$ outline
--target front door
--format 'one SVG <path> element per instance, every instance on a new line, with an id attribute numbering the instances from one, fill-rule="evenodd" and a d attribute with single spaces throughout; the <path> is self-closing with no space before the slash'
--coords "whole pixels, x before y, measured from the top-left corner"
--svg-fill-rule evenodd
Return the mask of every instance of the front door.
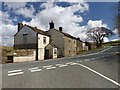
<path id="1" fill-rule="evenodd" d="M 49 50 L 47 48 L 45 51 L 45 59 L 49 59 Z"/>

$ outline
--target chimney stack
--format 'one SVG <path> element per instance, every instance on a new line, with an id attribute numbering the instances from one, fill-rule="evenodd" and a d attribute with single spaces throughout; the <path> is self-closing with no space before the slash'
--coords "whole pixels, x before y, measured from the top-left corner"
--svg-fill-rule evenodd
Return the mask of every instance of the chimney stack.
<path id="1" fill-rule="evenodd" d="M 23 22 L 19 23 L 18 24 L 18 33 L 20 30 L 24 25 L 21 23 Z"/>
<path id="2" fill-rule="evenodd" d="M 79 36 L 77 39 L 80 40 Z"/>
<path id="3" fill-rule="evenodd" d="M 61 31 L 62 33 L 63 29 L 62 27 L 61 27 L 59 27 L 59 31 Z"/>
<path id="4" fill-rule="evenodd" d="M 54 22 L 52 21 L 49 23 L 50 29 L 54 29 Z"/>

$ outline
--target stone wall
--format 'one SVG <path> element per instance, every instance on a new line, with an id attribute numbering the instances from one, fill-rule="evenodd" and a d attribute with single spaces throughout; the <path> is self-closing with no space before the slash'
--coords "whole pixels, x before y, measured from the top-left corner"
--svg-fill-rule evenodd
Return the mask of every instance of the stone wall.
<path id="1" fill-rule="evenodd" d="M 36 49 L 26 49 L 28 50 L 24 49 L 16 49 L 18 50 L 14 50 L 15 57 L 16 55 L 17 57 L 20 56 L 29 56 L 33 55 L 33 54 L 35 50 Z"/>
<path id="2" fill-rule="evenodd" d="M 83 46 L 81 41 L 79 40 L 77 40 L 77 42 L 76 53 L 79 54 L 81 50 L 82 51 L 83 50 Z"/>
<path id="3" fill-rule="evenodd" d="M 64 36 L 64 53 L 65 57 L 69 56 L 73 56 L 76 55 L 76 47 L 77 43 L 76 45 L 76 39 L 74 39 Z"/>
<path id="4" fill-rule="evenodd" d="M 58 47 L 58 57 L 63 57 L 64 55 L 64 35 L 60 32 L 54 29 L 51 29 L 46 33 L 51 36 L 51 43 Z"/>
<path id="5" fill-rule="evenodd" d="M 35 61 L 36 59 L 36 50 L 34 49 L 23 50 L 25 49 L 21 50 L 15 50 L 14 53 L 15 54 L 14 57 L 13 62 L 20 62 L 31 61 Z"/>
<path id="6" fill-rule="evenodd" d="M 31 61 L 35 61 L 35 57 L 33 56 L 22 56 L 18 57 L 14 57 L 13 61 L 14 63 L 17 62 L 26 62 Z"/>

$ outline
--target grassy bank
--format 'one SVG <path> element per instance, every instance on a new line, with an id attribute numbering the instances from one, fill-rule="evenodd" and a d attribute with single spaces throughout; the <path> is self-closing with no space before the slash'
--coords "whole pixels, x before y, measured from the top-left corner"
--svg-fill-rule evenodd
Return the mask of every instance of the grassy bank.
<path id="1" fill-rule="evenodd" d="M 120 45 L 120 40 L 116 41 L 108 42 L 102 44 L 102 46 L 115 46 L 118 45 L 116 46 Z"/>
<path id="2" fill-rule="evenodd" d="M 1 48 L 0 52 L 2 55 L 2 63 L 6 63 L 7 59 L 7 57 L 6 56 L 10 54 L 12 51 L 13 53 L 13 47 L 11 46 L 0 46 L 0 50 Z"/>
<path id="3" fill-rule="evenodd" d="M 92 49 L 87 51 L 83 50 L 78 53 L 80 54 L 84 54 L 94 52 L 100 49 L 101 49 L 106 46 L 120 46 L 120 40 L 116 41 L 108 42 L 102 44 L 101 47 Z"/>

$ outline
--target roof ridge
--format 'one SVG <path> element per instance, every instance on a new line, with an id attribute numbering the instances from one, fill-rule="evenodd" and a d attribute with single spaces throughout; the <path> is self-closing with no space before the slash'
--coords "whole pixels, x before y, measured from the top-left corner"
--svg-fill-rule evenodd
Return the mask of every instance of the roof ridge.
<path id="1" fill-rule="evenodd" d="M 42 34 L 50 37 L 50 36 L 46 34 L 46 32 L 36 27 L 33 27 L 29 25 L 25 25 L 30 28 L 34 31 L 40 34 Z"/>

